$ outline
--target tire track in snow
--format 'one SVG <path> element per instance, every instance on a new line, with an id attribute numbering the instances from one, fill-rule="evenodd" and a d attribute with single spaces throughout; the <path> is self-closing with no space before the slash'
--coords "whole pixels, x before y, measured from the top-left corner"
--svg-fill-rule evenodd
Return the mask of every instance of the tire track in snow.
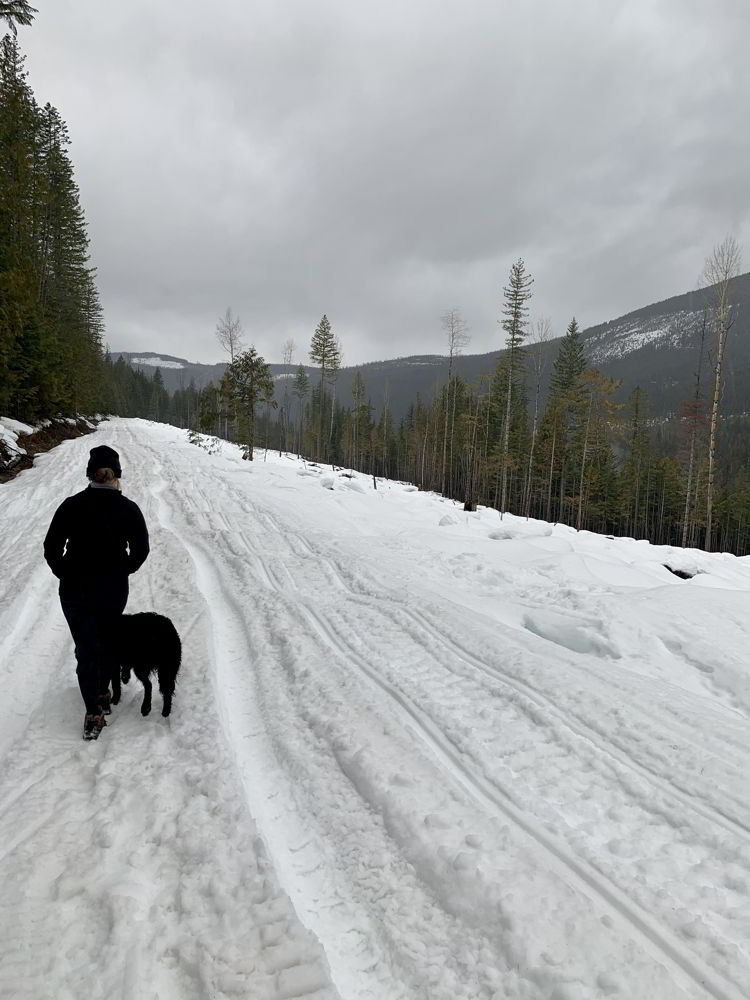
<path id="1" fill-rule="evenodd" d="M 221 614 L 213 616 L 214 655 L 219 671 L 217 682 L 221 688 L 225 705 L 225 726 L 233 735 L 232 743 L 237 747 L 239 766 L 245 780 L 245 795 L 254 815 L 258 816 L 283 885 L 301 912 L 301 917 L 317 936 L 326 951 L 332 968 L 334 981 L 344 997 L 372 997 L 378 1000 L 408 1000 L 410 996 L 428 997 L 420 991 L 411 993 L 405 983 L 409 973 L 404 969 L 399 977 L 384 978 L 385 962 L 372 956 L 372 945 L 383 935 L 376 925 L 367 926 L 369 915 L 354 915 L 334 886 L 328 886 L 325 872 L 320 873 L 321 861 L 305 824 L 290 802 L 280 807 L 275 803 L 281 793 L 277 778 L 267 774 L 274 770 L 273 752 L 267 748 L 259 754 L 246 743 L 250 737 L 255 744 L 272 738 L 265 733 L 268 723 L 264 718 L 267 709 L 260 682 L 254 681 L 260 715 L 250 717 L 250 721 L 233 718 L 229 703 L 236 708 L 241 700 L 240 686 L 233 675 L 234 663 L 256 663 L 265 650 L 255 647 L 246 622 L 246 616 L 214 566 L 218 553 L 206 550 L 194 537 L 184 543 L 195 565 L 197 584 L 209 607 L 221 607 Z M 262 560 L 251 558 L 250 564 L 273 596 L 279 590 L 268 565 Z M 283 832 L 276 815 L 280 809 L 285 818 Z M 287 756 L 294 754 L 288 747 L 278 751 Z M 256 549 L 248 548 L 251 557 Z"/>
<path id="2" fill-rule="evenodd" d="M 401 625 L 400 617 L 411 620 L 439 648 L 452 655 L 443 657 L 442 666 L 454 672 L 453 662 L 457 659 L 483 675 L 511 689 L 537 709 L 541 709 L 577 738 L 585 740 L 599 753 L 627 771 L 636 774 L 656 790 L 713 825 L 718 825 L 750 845 L 750 825 L 722 810 L 717 804 L 697 800 L 695 794 L 680 788 L 640 761 L 636 760 L 604 735 L 571 712 L 561 710 L 543 690 L 534 687 L 504 670 L 497 664 L 489 664 L 429 620 L 426 614 L 388 597 L 356 590 L 332 559 L 314 549 L 306 539 L 296 536 L 304 552 L 323 562 L 335 579 L 335 585 L 368 608 L 379 602 L 394 623 Z M 290 544 L 287 530 L 267 511 L 262 512 L 253 506 L 254 513 L 260 513 L 281 537 Z"/>
<path id="3" fill-rule="evenodd" d="M 186 541 L 191 547 L 194 560 L 200 569 L 200 575 L 204 578 L 198 581 L 208 603 L 213 607 L 222 607 L 222 614 L 214 620 L 214 626 L 221 637 L 221 643 L 217 650 L 217 662 L 241 662 L 243 658 L 237 652 L 244 644 L 248 650 L 246 660 L 250 662 L 263 655 L 264 647 L 253 647 L 253 639 L 248 633 L 244 614 L 237 605 L 233 587 L 230 586 L 230 575 L 226 573 L 218 574 L 218 568 L 221 563 L 221 548 L 219 543 L 226 541 L 218 538 L 214 539 L 214 544 L 200 542 L 199 525 L 189 520 L 187 526 Z M 282 605 L 275 602 L 263 613 L 267 618 L 264 628 L 273 636 L 281 637 L 274 630 L 274 620 L 281 619 L 282 629 L 285 613 L 289 613 L 290 609 L 299 607 L 297 595 L 290 592 L 278 575 L 276 562 L 265 558 L 263 554 L 264 548 L 259 539 L 258 544 L 252 545 L 246 550 L 249 557 L 248 566 L 267 589 L 271 592 L 270 597 L 282 600 Z M 231 704 L 236 703 L 238 692 L 231 684 L 227 684 L 225 694 Z M 258 761 L 248 759 L 245 771 L 250 774 L 258 769 Z M 346 768 L 345 773 L 356 788 L 357 776 L 351 774 L 351 768 Z M 233 566 L 239 573 L 239 567 L 235 565 L 238 553 L 230 542 L 233 558 Z M 257 801 L 257 791 L 248 790 L 249 802 Z M 439 774 L 445 775 L 445 765 L 437 760 Z M 329 641 L 325 646 L 329 653 L 324 659 L 332 662 L 330 655 L 331 645 Z M 409 724 L 403 729 L 414 736 L 414 727 Z M 330 934 L 321 933 L 321 940 L 330 942 Z M 231 656 L 222 656 L 222 648 L 231 652 Z M 263 609 L 264 601 L 256 605 L 256 616 L 259 608 Z M 295 876 L 304 878 L 306 874 L 298 870 Z M 435 752 L 428 752 L 428 757 L 435 761 Z M 242 577 L 237 575 L 236 583 L 241 587 Z M 476 992 L 467 995 L 473 998 L 480 995 Z M 389 708 L 387 717 L 393 717 L 393 712 Z M 262 728 L 262 723 L 259 719 L 256 724 L 258 728 Z M 376 803 L 372 802 L 370 808 L 377 809 Z M 289 889 L 293 889 L 294 874 Z M 383 997 L 382 989 L 376 996 Z M 241 723 L 237 733 L 242 734 Z M 444 778 L 440 777 L 440 783 L 444 785 Z M 246 535 L 244 545 L 249 544 Z M 412 995 L 424 995 L 420 992 Z M 319 862 L 312 867 L 319 867 Z M 430 992 L 429 996 L 438 995 Z M 274 659 L 277 654 L 274 648 Z M 267 535 L 264 540 L 268 543 Z"/>
<path id="4" fill-rule="evenodd" d="M 450 671 L 456 658 L 486 676 L 510 688 L 536 708 L 543 708 L 544 712 L 576 736 L 585 740 L 604 756 L 609 757 L 624 769 L 637 774 L 662 794 L 670 797 L 695 814 L 714 824 L 721 826 L 734 836 L 739 837 L 750 845 L 750 825 L 724 811 L 715 803 L 697 801 L 695 793 L 683 790 L 644 763 L 635 759 L 597 730 L 571 712 L 561 710 L 543 690 L 534 687 L 506 671 L 498 664 L 489 664 L 429 620 L 426 614 L 390 598 L 356 590 L 331 558 L 321 554 L 317 554 L 337 577 L 337 586 L 368 607 L 380 600 L 393 621 L 400 624 L 399 616 L 409 619 L 423 632 L 429 636 L 438 648 L 452 654 L 443 658 L 443 666 Z M 283 535 L 285 530 L 275 521 L 276 530 Z M 306 550 L 313 555 L 315 550 L 305 541 Z M 266 514 L 267 520 L 272 520 L 271 515 Z"/>
<path id="5" fill-rule="evenodd" d="M 481 804 L 498 812 L 539 844 L 574 880 L 581 892 L 597 899 L 619 918 L 627 922 L 653 957 L 668 961 L 677 972 L 718 1000 L 743 1000 L 736 986 L 722 977 L 706 963 L 686 949 L 677 937 L 661 925 L 616 885 L 566 849 L 562 841 L 550 835 L 528 819 L 524 811 L 497 781 L 488 779 L 469 763 L 466 754 L 458 748 L 428 714 L 422 711 L 410 697 L 387 682 L 367 663 L 353 644 L 319 614 L 309 601 L 300 597 L 300 605 L 312 627 L 324 643 L 347 662 L 355 664 L 362 675 L 396 704 L 405 722 L 419 737 L 445 769 Z M 397 612 L 405 613 L 427 634 L 475 668 L 527 696 L 536 690 L 515 684 L 505 675 L 499 676 L 458 644 L 450 641 L 417 612 L 406 608 L 395 609 L 388 598 L 365 596 L 354 591 L 332 561 L 326 558 L 329 568 L 338 576 L 340 587 L 368 608 L 387 606 L 388 616 L 398 624 Z M 617 759 L 617 753 L 603 746 L 594 736 L 576 732 L 575 726 L 558 709 L 551 713 L 573 733 L 591 742 L 598 751 Z M 672 787 L 660 788 L 713 823 L 717 818 Z M 279 537 L 288 542 L 288 533 L 266 510 L 262 518 L 274 527 Z M 747 828 L 722 815 L 729 832 L 747 837 Z M 625 757 L 621 766 L 642 773 L 635 762 Z M 656 787 L 661 786 L 651 773 L 644 769 L 642 776 Z M 302 547 L 316 553 L 305 539 Z M 546 709 L 552 708 L 546 697 L 542 696 Z M 256 515 L 260 512 L 254 502 L 252 507 Z M 257 548 L 257 560 L 264 561 Z M 266 565 L 265 574 L 271 576 Z"/>
<path id="6" fill-rule="evenodd" d="M 603 734 L 589 726 L 582 720 L 560 710 L 544 692 L 505 672 L 499 667 L 487 664 L 453 638 L 447 635 L 430 621 L 424 613 L 406 607 L 399 610 L 440 646 L 483 674 L 514 690 L 537 708 L 542 708 L 547 715 L 556 720 L 573 734 L 589 743 L 601 754 L 610 758 L 622 768 L 637 774 L 656 790 L 680 803 L 684 807 L 714 825 L 721 826 L 734 836 L 739 837 L 750 845 L 750 826 L 722 811 L 715 805 L 704 804 L 645 765 L 624 753 L 619 747 L 603 738 Z"/>
<path id="7" fill-rule="evenodd" d="M 278 822 L 268 817 L 280 808 L 277 801 L 282 792 L 275 779 L 268 780 L 272 756 L 266 749 L 260 757 L 255 746 L 262 740 L 266 727 L 262 710 L 262 687 L 256 678 L 253 685 L 259 700 L 258 714 L 239 730 L 233 721 L 231 707 L 239 702 L 242 685 L 234 678 L 238 663 L 252 668 L 259 654 L 248 631 L 245 614 L 213 563 L 223 556 L 222 547 L 226 549 L 229 556 L 228 565 L 235 568 L 239 559 L 248 561 L 258 580 L 272 594 L 278 593 L 279 581 L 242 530 L 236 528 L 222 539 L 224 545 L 208 548 L 202 541 L 200 532 L 194 529 L 190 511 L 203 517 L 210 508 L 210 496 L 195 483 L 195 490 L 184 494 L 187 532 L 178 531 L 171 511 L 164 500 L 159 506 L 159 522 L 181 546 L 190 559 L 197 589 L 209 613 L 210 640 L 213 652 L 213 683 L 224 732 L 236 758 L 244 798 L 257 821 L 281 883 L 302 921 L 313 932 L 328 955 L 337 985 L 344 984 L 346 997 L 372 997 L 378 1000 L 408 1000 L 408 993 L 394 982 L 389 990 L 380 974 L 376 975 L 372 956 L 362 937 L 356 935 L 353 945 L 346 944 L 353 933 L 350 925 L 337 923 L 337 911 L 342 901 L 334 895 L 327 897 L 328 889 L 315 877 L 319 860 L 307 849 L 313 841 L 303 824 L 295 824 L 293 807 L 288 808 L 282 836 L 277 839 L 288 844 L 288 858 L 267 834 L 268 829 L 278 831 Z M 337 959 L 342 944 L 346 950 L 361 953 L 355 980 Z M 314 902 L 313 913 L 299 896 L 299 865 L 291 866 L 290 857 L 310 868 L 304 877 L 305 891 Z M 165 493 L 158 453 L 143 443 L 151 453 L 159 471 L 158 492 Z M 377 936 L 376 928 L 371 928 L 372 938 Z M 330 933 L 331 922 L 336 930 Z"/>
<path id="8" fill-rule="evenodd" d="M 363 676 L 392 699 L 407 722 L 451 776 L 484 807 L 494 810 L 513 823 L 547 852 L 550 857 L 564 866 L 563 877 L 574 880 L 580 890 L 600 906 L 604 904 L 617 917 L 626 921 L 653 957 L 670 962 L 680 976 L 686 977 L 718 1000 L 744 1000 L 736 987 L 721 978 L 711 968 L 684 949 L 678 939 L 661 927 L 613 884 L 602 879 L 590 868 L 565 849 L 561 842 L 530 821 L 508 793 L 494 781 L 490 781 L 467 762 L 466 756 L 426 714 L 407 696 L 382 679 L 362 658 L 356 649 L 336 632 L 307 604 L 302 605 L 312 626 L 329 646 L 357 666 Z"/>
<path id="9" fill-rule="evenodd" d="M 446 759 L 445 765 L 441 769 L 444 770 L 446 765 L 451 763 L 451 754 L 457 754 L 459 762 L 463 763 L 464 759 L 462 754 L 448 740 L 448 745 L 440 745 L 439 740 L 445 738 L 445 734 L 435 723 L 432 719 L 425 715 L 425 724 L 426 728 L 423 727 L 421 737 L 427 747 L 432 749 L 431 750 L 434 757 L 437 750 L 438 757 L 441 754 L 445 755 Z M 722 989 L 726 989 L 720 982 L 718 990 L 711 987 L 716 985 L 709 977 L 708 982 L 708 986 L 699 979 L 693 976 L 691 982 L 696 986 L 716 997 L 724 997 L 735 996 L 736 994 L 732 993 L 730 988 L 727 992 L 721 992 Z M 351 662 L 351 646 L 349 652 L 347 652 L 346 646 L 341 647 L 341 637 L 336 635 L 334 642 L 339 645 L 332 645 L 332 641 L 330 637 L 319 636 L 328 650 L 333 649 L 334 654 L 339 649 L 339 658 L 342 654 L 342 650 L 347 663 Z M 288 589 L 277 576 L 275 584 L 273 575 L 267 565 L 265 570 L 260 570 L 261 574 L 265 574 L 264 579 L 264 585 L 272 590 L 277 589 L 281 594 Z M 408 707 L 403 710 L 413 720 L 410 722 L 406 719 L 404 720 L 408 726 L 409 730 L 414 732 L 414 722 L 422 722 L 410 714 Z M 675 965 L 680 966 L 679 960 L 682 955 L 679 943 L 677 944 L 677 962 L 671 961 L 671 968 Z M 464 777 L 461 778 L 462 771 L 459 767 L 459 773 L 456 775 L 456 779 L 459 783 L 467 780 L 465 776 L 465 770 L 463 771 Z M 489 796 L 492 801 L 492 794 L 497 795 L 497 789 L 491 786 L 488 791 Z M 652 944 L 658 952 L 659 950 L 659 943 L 652 940 Z M 565 859 L 562 859 L 563 871 L 563 880 L 565 870 L 569 871 L 565 865 Z M 203 499 L 205 504 L 204 511 L 210 506 L 204 495 Z M 698 969 L 698 976 L 702 975 L 702 971 L 699 967 L 699 960 L 695 965 Z M 478 799 L 476 794 L 477 788 L 474 782 L 474 798 Z M 320 624 L 324 627 L 328 627 L 324 619 Z M 435 727 L 435 732 L 430 732 L 430 726 Z M 413 706 L 414 702 L 407 698 L 407 701 Z M 494 808 L 501 808 L 496 802 Z M 369 602 L 370 608 L 374 607 L 373 603 Z M 583 881 L 585 882 L 586 871 L 584 872 Z M 587 897 L 590 898 L 590 892 L 586 892 Z M 623 915 L 623 919 L 627 919 L 627 915 Z M 687 973 L 687 979 L 692 978 Z M 457 763 L 453 760 L 453 767 Z M 596 886 L 593 890 L 596 895 Z M 435 742 L 435 738 L 438 742 L 436 746 Z M 466 791 L 472 791 L 468 787 Z M 661 958 L 665 957 L 664 952 Z M 251 551 L 256 551 L 256 549 L 251 549 Z M 393 695 L 388 695 L 391 699 Z M 468 782 L 471 786 L 472 781 Z M 377 683 L 377 677 L 374 682 Z M 366 661 L 363 661 L 367 666 Z M 685 972 L 683 967 L 683 973 Z"/>

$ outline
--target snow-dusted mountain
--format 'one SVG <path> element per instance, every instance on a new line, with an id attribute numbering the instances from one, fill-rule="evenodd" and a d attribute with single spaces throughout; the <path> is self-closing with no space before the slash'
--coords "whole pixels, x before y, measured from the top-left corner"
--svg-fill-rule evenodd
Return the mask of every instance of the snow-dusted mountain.
<path id="1" fill-rule="evenodd" d="M 620 398 L 625 399 L 638 384 L 648 392 L 653 415 L 667 415 L 678 410 L 682 402 L 692 394 L 704 316 L 711 303 L 711 289 L 693 291 L 644 307 L 613 320 L 588 328 L 583 334 L 590 363 L 608 375 L 621 379 Z M 440 355 L 421 355 L 381 361 L 343 369 L 335 387 L 337 398 L 349 402 L 355 371 L 361 371 L 371 403 L 379 413 L 385 398 L 395 419 L 402 417 L 418 395 L 424 400 L 431 398 L 447 376 L 447 358 Z M 750 412 L 750 273 L 740 276 L 734 284 L 735 319 L 727 348 L 724 408 L 727 413 Z M 220 377 L 226 365 L 199 365 L 171 355 L 112 351 L 147 372 L 159 365 L 167 388 L 187 387 L 192 379 L 198 387 Z M 459 357 L 455 362 L 455 370 L 469 382 L 492 372 L 500 351 Z M 548 374 L 559 347 L 558 338 L 546 347 L 546 370 Z M 278 381 L 296 369 L 272 363 L 271 368 Z M 709 328 L 706 341 L 705 375 L 708 379 L 708 359 L 713 344 Z"/>
<path id="2" fill-rule="evenodd" d="M 186 359 L 163 353 L 142 351 L 138 352 L 118 351 L 113 350 L 109 352 L 114 361 L 121 357 L 134 367 L 150 375 L 158 368 L 162 375 L 166 388 L 172 391 L 183 388 L 188 388 L 192 381 L 197 389 L 220 379 L 226 367 L 224 363 L 209 365 L 190 361 Z"/>
<path id="3" fill-rule="evenodd" d="M 652 413 L 664 415 L 676 412 L 683 401 L 691 395 L 698 363 L 701 335 L 705 322 L 706 332 L 703 377 L 707 388 L 714 347 L 711 314 L 713 289 L 697 290 L 656 303 L 585 331 L 587 352 L 591 362 L 607 374 L 622 380 L 621 396 L 627 396 L 637 384 L 649 391 Z M 750 409 L 750 274 L 744 274 L 735 281 L 732 293 L 734 317 L 728 340 L 725 371 L 724 410 L 728 413 L 747 413 Z"/>
<path id="4" fill-rule="evenodd" d="M 620 360 L 648 346 L 662 348 L 669 351 L 691 349 L 702 326 L 703 312 L 698 310 L 680 310 L 676 312 L 645 318 L 637 313 L 597 328 L 593 331 L 586 331 L 587 351 L 590 362 L 600 368 L 616 360 Z"/>

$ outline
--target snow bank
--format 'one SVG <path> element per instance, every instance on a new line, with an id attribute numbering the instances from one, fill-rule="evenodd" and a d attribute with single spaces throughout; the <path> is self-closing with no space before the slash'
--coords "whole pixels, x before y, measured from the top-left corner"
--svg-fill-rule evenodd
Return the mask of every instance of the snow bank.
<path id="1" fill-rule="evenodd" d="M 26 451 L 18 445 L 18 436 L 33 433 L 35 427 L 10 418 L 0 416 L 0 441 L 11 455 L 25 455 Z"/>

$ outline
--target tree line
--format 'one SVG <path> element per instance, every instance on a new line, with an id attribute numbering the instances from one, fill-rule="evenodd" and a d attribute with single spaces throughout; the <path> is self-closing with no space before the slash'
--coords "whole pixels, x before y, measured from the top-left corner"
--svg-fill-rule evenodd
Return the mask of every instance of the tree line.
<path id="1" fill-rule="evenodd" d="M 53 104 L 39 105 L 29 84 L 16 34 L 16 24 L 30 24 L 35 10 L 21 0 L 0 3 L 0 16 L 11 28 L 0 41 L 0 412 L 30 422 L 56 414 L 91 413 L 103 407 L 105 380 L 102 311 L 90 258 L 86 223 L 68 149 L 70 141 L 65 122 Z"/>
<path id="2" fill-rule="evenodd" d="M 104 321 L 96 283 L 96 270 L 90 263 L 87 229 L 69 150 L 70 140 L 67 128 L 58 110 L 48 103 L 40 107 L 31 88 L 17 37 L 17 25 L 30 25 L 36 12 L 25 0 L 0 0 L 0 22 L 4 20 L 10 29 L 0 41 L 0 413 L 31 423 L 56 416 L 92 415 L 98 412 L 190 422 L 195 416 L 176 411 L 159 375 L 154 379 L 141 374 L 122 361 L 112 361 L 103 345 Z"/>
<path id="3" fill-rule="evenodd" d="M 355 373 L 350 399 L 337 398 L 335 387 L 342 360 L 342 347 L 324 314 L 312 335 L 307 358 L 320 372 L 313 378 L 302 364 L 275 383 L 268 365 L 253 348 L 244 351 L 241 322 L 228 311 L 216 330 L 231 359 L 221 385 L 175 391 L 164 406 L 162 419 L 240 442 L 248 459 L 256 446 L 294 452 L 313 461 L 348 467 L 379 477 L 406 480 L 459 501 L 470 511 L 482 504 L 513 513 L 571 525 L 577 529 L 645 538 L 654 542 L 746 553 L 750 548 L 750 425 L 744 417 L 729 418 L 722 450 L 717 450 L 724 344 L 733 319 L 729 293 L 741 257 L 731 237 L 717 247 L 707 261 L 706 274 L 715 292 L 714 307 L 704 316 L 703 337 L 697 357 L 695 386 L 678 419 L 667 421 L 650 418 L 647 393 L 635 386 L 626 405 L 614 401 L 619 383 L 588 365 L 578 324 L 573 318 L 561 340 L 545 399 L 541 399 L 545 343 L 552 337 L 548 319 L 530 324 L 528 316 L 533 282 L 522 259 L 513 264 L 503 295 L 502 325 L 507 345 L 494 370 L 470 385 L 454 373 L 453 362 L 469 337 L 458 309 L 448 310 L 442 321 L 448 344 L 446 382 L 432 400 L 415 399 L 404 418 L 394 420 L 387 403 L 376 417 L 360 370 Z M 284 365 L 290 370 L 296 346 L 289 340 L 284 346 Z"/>

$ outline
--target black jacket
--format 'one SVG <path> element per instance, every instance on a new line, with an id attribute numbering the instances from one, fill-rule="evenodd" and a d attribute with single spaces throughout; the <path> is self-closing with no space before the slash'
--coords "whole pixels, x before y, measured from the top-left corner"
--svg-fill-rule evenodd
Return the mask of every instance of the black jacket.
<path id="1" fill-rule="evenodd" d="M 144 518 L 138 506 L 115 489 L 89 487 L 63 501 L 55 513 L 44 541 L 44 556 L 54 574 L 62 580 L 125 575 L 136 572 L 149 554 L 149 537 Z"/>

